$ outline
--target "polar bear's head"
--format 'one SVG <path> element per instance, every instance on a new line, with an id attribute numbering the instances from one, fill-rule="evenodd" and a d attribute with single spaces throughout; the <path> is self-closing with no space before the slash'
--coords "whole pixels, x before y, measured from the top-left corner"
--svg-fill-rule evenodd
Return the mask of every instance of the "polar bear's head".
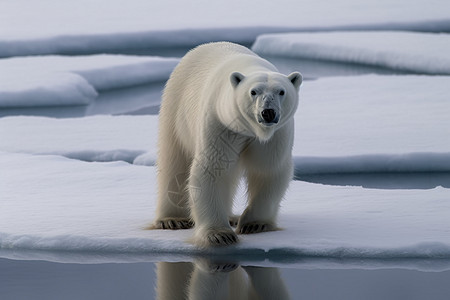
<path id="1" fill-rule="evenodd" d="M 230 77 L 231 84 L 234 90 L 234 97 L 240 112 L 244 119 L 247 126 L 258 139 L 262 141 L 266 141 L 270 139 L 275 131 L 291 120 L 298 106 L 298 93 L 302 80 L 301 73 L 295 72 L 287 76 L 274 72 L 259 72 L 247 75 L 244 75 L 238 72 L 233 72 Z"/>

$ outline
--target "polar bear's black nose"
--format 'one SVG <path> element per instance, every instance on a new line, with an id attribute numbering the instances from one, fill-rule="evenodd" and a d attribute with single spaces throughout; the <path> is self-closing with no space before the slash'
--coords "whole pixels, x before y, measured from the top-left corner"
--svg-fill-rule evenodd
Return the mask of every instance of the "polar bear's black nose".
<path id="1" fill-rule="evenodd" d="M 264 109 L 261 113 L 262 118 L 263 118 L 266 123 L 271 123 L 275 120 L 276 114 L 275 110 L 273 109 Z"/>

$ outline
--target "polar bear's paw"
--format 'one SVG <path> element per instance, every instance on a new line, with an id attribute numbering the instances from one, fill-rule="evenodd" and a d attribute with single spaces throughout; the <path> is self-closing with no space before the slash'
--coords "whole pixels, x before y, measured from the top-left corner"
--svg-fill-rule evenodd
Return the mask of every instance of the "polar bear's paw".
<path id="1" fill-rule="evenodd" d="M 238 242 L 238 238 L 236 234 L 230 229 L 215 229 L 217 230 L 212 230 L 207 233 L 205 241 L 204 241 L 207 246 L 225 246 L 234 244 Z"/>
<path id="2" fill-rule="evenodd" d="M 257 222 L 251 222 L 240 225 L 238 227 L 235 231 L 239 234 L 247 234 L 258 233 L 268 231 L 273 231 L 278 229 L 274 226 L 274 225 L 263 222 L 259 222 L 255 221 Z"/>
<path id="3" fill-rule="evenodd" d="M 152 228 L 153 229 L 172 229 L 170 230 L 187 229 L 194 227 L 194 223 L 191 219 L 187 218 L 164 218 L 156 221 Z"/>

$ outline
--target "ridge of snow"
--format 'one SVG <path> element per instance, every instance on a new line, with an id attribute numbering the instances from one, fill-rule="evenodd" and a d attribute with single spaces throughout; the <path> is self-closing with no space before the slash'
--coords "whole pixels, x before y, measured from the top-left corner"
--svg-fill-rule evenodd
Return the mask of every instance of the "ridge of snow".
<path id="1" fill-rule="evenodd" d="M 127 87 L 166 80 L 179 60 L 170 58 L 129 56 L 125 55 L 91 55 L 89 56 L 68 57 L 58 56 L 22 57 L 0 59 L 0 107 L 4 107 L 84 105 L 88 104 L 98 96 L 97 91 Z"/>
<path id="2" fill-rule="evenodd" d="M 381 31 L 373 32 L 365 31 L 362 32 L 291 33 L 283 34 L 262 35 L 257 38 L 252 49 L 259 54 L 341 62 L 364 64 L 399 70 L 430 74 L 450 74 L 450 34 L 440 34 L 405 32 Z"/>
<path id="3" fill-rule="evenodd" d="M 126 3 L 118 0 L 110 0 L 107 7 L 101 0 L 62 1 L 60 4 L 50 0 L 31 2 L 24 0 L 0 1 L 0 57 L 20 55 L 55 54 L 80 54 L 145 49 L 163 47 L 190 46 L 212 41 L 227 40 L 244 43 L 251 43 L 259 34 L 290 31 L 359 30 L 388 30 L 450 31 L 449 6 L 448 1 L 399 0 L 393 5 L 391 1 L 368 0 L 362 4 L 357 0 L 342 0 L 330 2 L 325 0 L 292 2 L 287 0 L 261 3 L 255 0 L 244 1 L 232 0 L 221 3 L 210 3 L 199 0 L 184 2 L 173 0 L 154 2 L 142 0 L 132 0 Z M 266 17 L 270 15 L 270 23 Z"/>

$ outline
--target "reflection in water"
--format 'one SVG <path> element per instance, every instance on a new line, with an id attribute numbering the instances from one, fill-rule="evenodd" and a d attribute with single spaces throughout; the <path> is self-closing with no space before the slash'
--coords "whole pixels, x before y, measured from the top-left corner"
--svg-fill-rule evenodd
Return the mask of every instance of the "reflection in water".
<path id="1" fill-rule="evenodd" d="M 123 258 L 138 259 L 128 254 L 113 257 L 101 252 L 94 254 L 35 251 L 5 251 L 0 251 L 0 300 L 44 300 L 53 299 L 76 300 L 114 300 L 118 299 L 149 300 L 155 299 L 168 300 L 194 299 L 195 294 L 188 298 L 189 292 L 202 289 L 198 277 L 194 285 L 193 272 L 198 272 L 196 276 L 211 276 L 205 282 L 204 288 L 217 292 L 203 295 L 211 300 L 220 299 L 288 299 L 284 285 L 288 287 L 292 299 L 369 299 L 448 300 L 450 293 L 450 261 L 446 259 L 419 259 L 413 258 L 404 260 L 392 259 L 377 260 L 310 258 L 301 258 L 301 265 L 286 265 L 290 268 L 268 269 L 249 267 L 239 267 L 233 264 L 223 264 L 224 272 L 203 270 L 192 263 L 157 263 L 157 275 L 154 263 L 119 263 Z M 65 263 L 45 262 L 46 257 L 66 262 Z M 229 289 L 223 295 L 219 293 L 219 284 Z M 251 287 L 251 279 L 259 282 L 260 286 Z M 4 260 L 3 256 L 12 256 L 18 260 Z M 114 263 L 97 263 L 99 259 L 105 259 Z M 252 288 L 261 294 L 255 297 L 256 292 Z M 145 253 L 146 258 L 152 258 Z M 78 261 L 73 264 L 68 261 Z M 284 280 L 280 280 L 279 273 Z"/>
<path id="2" fill-rule="evenodd" d="M 157 300 L 173 300 L 177 299 L 198 300 L 208 300 L 212 299 L 223 300 L 229 299 L 238 300 L 249 300 L 290 299 L 287 289 L 283 281 L 277 268 L 246 267 L 233 263 L 216 263 L 202 258 L 194 263 L 184 262 L 179 263 L 161 262 L 157 263 Z"/>

